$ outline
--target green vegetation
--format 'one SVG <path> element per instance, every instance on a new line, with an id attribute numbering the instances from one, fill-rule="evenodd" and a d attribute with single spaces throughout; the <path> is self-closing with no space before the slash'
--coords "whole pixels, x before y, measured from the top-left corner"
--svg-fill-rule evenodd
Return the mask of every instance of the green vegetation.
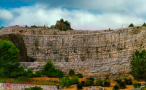
<path id="1" fill-rule="evenodd" d="M 78 84 L 77 85 L 78 90 L 79 89 L 83 89 L 83 85 L 80 83 Z"/>
<path id="2" fill-rule="evenodd" d="M 47 75 L 49 77 L 62 77 L 64 75 L 63 71 L 59 69 L 55 69 L 55 68 L 54 64 L 50 61 L 49 61 L 43 66 L 42 73 L 42 74 Z"/>
<path id="3" fill-rule="evenodd" d="M 16 79 L 17 82 L 22 81 L 22 83 L 27 82 L 32 80 L 25 76 L 20 76 L 17 78 Z"/>
<path id="4" fill-rule="evenodd" d="M 36 71 L 34 75 L 36 77 L 40 77 L 41 75 L 40 71 Z"/>
<path id="5" fill-rule="evenodd" d="M 124 78 L 126 85 L 132 85 L 133 83 L 131 78 L 130 77 L 126 77 Z"/>
<path id="6" fill-rule="evenodd" d="M 96 85 L 99 86 L 103 86 L 103 81 L 101 80 L 96 80 Z"/>
<path id="7" fill-rule="evenodd" d="M 70 77 L 71 76 L 75 75 L 74 72 L 74 70 L 72 68 L 69 72 Z"/>
<path id="8" fill-rule="evenodd" d="M 104 85 L 102 86 L 106 87 L 110 87 L 110 81 L 108 80 L 104 80 Z"/>
<path id="9" fill-rule="evenodd" d="M 119 83 L 123 80 L 121 79 L 115 79 L 117 80 L 113 80 L 116 81 L 118 83 Z"/>
<path id="10" fill-rule="evenodd" d="M 30 27 L 32 28 L 36 28 L 38 27 L 34 25 L 32 26 Z"/>
<path id="11" fill-rule="evenodd" d="M 14 44 L 9 41 L 3 40 L 0 39 L 0 78 L 9 77 L 15 77 L 23 75 L 24 69 L 21 65 L 20 67 L 20 63 L 17 57 L 19 52 L 19 51 L 15 46 Z"/>
<path id="12" fill-rule="evenodd" d="M 92 86 L 93 84 L 93 80 L 87 80 L 85 84 L 85 86 Z"/>
<path id="13" fill-rule="evenodd" d="M 141 26 L 146 26 L 145 21 L 144 24 Z"/>
<path id="14" fill-rule="evenodd" d="M 85 81 L 81 81 L 82 86 L 85 86 Z"/>
<path id="15" fill-rule="evenodd" d="M 83 75 L 79 73 L 75 75 L 79 77 L 79 78 L 83 78 Z"/>
<path id="16" fill-rule="evenodd" d="M 136 83 L 136 81 L 133 85 L 134 88 L 139 88 L 141 85 L 141 83 Z"/>
<path id="17" fill-rule="evenodd" d="M 33 78 L 33 72 L 29 67 L 26 72 L 27 77 L 31 78 L 32 76 Z"/>
<path id="18" fill-rule="evenodd" d="M 113 90 L 119 90 L 119 86 L 118 85 L 114 85 L 113 88 Z"/>
<path id="19" fill-rule="evenodd" d="M 128 26 L 130 27 L 134 27 L 133 23 L 132 23 Z"/>
<path id="20" fill-rule="evenodd" d="M 61 85 L 65 87 L 65 86 L 68 87 L 73 84 L 72 80 L 70 80 L 67 76 L 65 77 L 60 78 L 61 81 Z"/>
<path id="21" fill-rule="evenodd" d="M 72 79 L 73 84 L 78 84 L 79 82 L 79 78 L 76 76 L 72 76 L 71 81 Z"/>
<path id="22" fill-rule="evenodd" d="M 32 57 L 30 59 L 31 63 L 32 62 L 36 61 L 36 59 Z"/>
<path id="23" fill-rule="evenodd" d="M 0 29 L 4 28 L 4 27 L 3 25 Z"/>
<path id="24" fill-rule="evenodd" d="M 51 25 L 50 28 L 52 29 L 56 26 L 53 25 Z"/>
<path id="25" fill-rule="evenodd" d="M 136 80 L 143 79 L 145 79 L 146 81 L 146 63 L 145 65 L 146 61 L 146 53 L 145 48 L 144 51 L 143 49 L 140 53 L 137 49 L 134 55 L 132 56 L 131 67 L 132 65 L 131 70 L 132 70 L 131 73 Z"/>
<path id="26" fill-rule="evenodd" d="M 121 89 L 127 88 L 126 87 L 126 83 L 124 81 L 120 81 L 122 82 L 119 82 L 119 85 Z"/>
<path id="27" fill-rule="evenodd" d="M 43 88 L 35 86 L 36 87 L 30 87 L 29 90 L 43 90 Z"/>

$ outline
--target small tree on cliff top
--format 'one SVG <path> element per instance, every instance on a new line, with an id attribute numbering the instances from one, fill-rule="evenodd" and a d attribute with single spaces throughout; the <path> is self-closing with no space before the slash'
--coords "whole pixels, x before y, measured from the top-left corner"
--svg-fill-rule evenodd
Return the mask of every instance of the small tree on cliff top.
<path id="1" fill-rule="evenodd" d="M 62 19 L 61 17 L 60 21 L 64 23 L 63 17 Z"/>
<path id="2" fill-rule="evenodd" d="M 133 23 L 132 23 L 128 26 L 130 27 L 134 27 Z"/>
<path id="3" fill-rule="evenodd" d="M 146 26 L 145 22 L 142 26 Z"/>

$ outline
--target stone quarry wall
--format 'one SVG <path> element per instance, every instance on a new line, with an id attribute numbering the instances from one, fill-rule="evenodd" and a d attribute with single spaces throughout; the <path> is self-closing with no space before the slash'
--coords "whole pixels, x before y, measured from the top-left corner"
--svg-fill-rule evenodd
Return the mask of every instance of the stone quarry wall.
<path id="1" fill-rule="evenodd" d="M 15 29 L 5 29 L 4 31 L 20 32 L 24 39 L 25 44 L 27 49 L 27 55 L 35 58 L 39 61 L 40 60 L 42 60 L 46 62 L 50 60 L 55 64 L 56 68 L 59 68 L 68 73 L 69 69 L 74 69 L 76 73 L 81 73 L 85 76 L 91 76 L 96 77 L 102 74 L 104 76 L 109 75 L 116 76 L 122 73 L 122 75 L 129 75 L 130 69 L 130 58 L 131 56 L 135 51 L 137 49 L 139 50 L 146 49 L 146 27 L 131 27 L 127 28 L 123 28 L 119 30 L 115 30 L 93 31 L 75 31 L 77 30 L 63 32 L 63 31 L 60 32 L 56 30 L 29 30 L 31 31 L 25 30 L 20 30 L 22 31 Z"/>

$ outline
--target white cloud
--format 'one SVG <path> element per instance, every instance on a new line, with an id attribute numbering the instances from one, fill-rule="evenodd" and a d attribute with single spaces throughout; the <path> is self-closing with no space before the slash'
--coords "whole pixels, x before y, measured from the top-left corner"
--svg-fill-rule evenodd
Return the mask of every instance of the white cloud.
<path id="1" fill-rule="evenodd" d="M 45 25 L 50 26 L 56 24 L 56 21 L 61 19 L 59 18 L 64 18 L 64 20 L 68 20 L 71 24 L 71 27 L 74 29 L 81 30 L 79 29 L 86 30 L 94 30 L 109 29 L 109 28 L 113 29 L 120 28 L 124 23 L 124 27 L 126 27 L 131 23 L 133 23 L 135 25 L 141 25 L 145 22 L 143 18 L 138 16 L 140 12 L 141 13 L 145 13 L 145 9 L 143 9 L 139 10 L 139 7 L 135 8 L 135 7 L 131 5 L 130 6 L 126 5 L 128 4 L 124 5 L 125 2 L 123 1 L 118 2 L 120 1 L 113 0 L 113 2 L 112 2 L 109 0 L 103 0 L 103 2 L 98 2 L 96 7 L 95 8 L 95 3 L 94 1 L 94 5 L 93 2 L 89 3 L 89 5 L 92 4 L 91 7 L 92 8 L 99 10 L 99 9 L 104 11 L 100 14 L 93 14 L 89 12 L 88 11 L 87 9 L 75 10 L 69 11 L 66 9 L 61 9 L 61 7 L 53 8 L 47 8 L 49 7 L 41 4 L 37 4 L 33 6 L 29 6 L 17 8 L 7 11 L 7 12 L 11 13 L 14 12 L 19 13 L 19 17 L 14 15 L 13 19 L 10 23 L 10 25 L 34 25 L 41 26 Z M 84 2 L 82 6 L 87 7 L 87 2 Z M 122 11 L 123 10 L 127 13 L 120 14 L 122 13 L 118 13 Z M 145 7 L 143 3 L 141 2 L 140 2 L 143 8 Z M 129 12 L 132 7 L 134 7 L 134 9 Z M 105 11 L 107 7 L 107 12 L 105 12 Z M 116 6 L 120 8 L 115 8 Z M 130 7 L 130 9 L 126 8 L 128 7 Z M 106 3 L 109 2 L 108 4 Z M 112 10 L 113 8 L 113 12 Z M 13 16 L 12 14 L 11 16 Z M 105 4 L 102 4 L 103 3 Z M 117 5 L 114 5 L 115 4 Z"/>
<path id="2" fill-rule="evenodd" d="M 7 21 L 11 20 L 13 18 L 13 14 L 9 11 L 4 9 L 0 9 L 0 20 Z"/>

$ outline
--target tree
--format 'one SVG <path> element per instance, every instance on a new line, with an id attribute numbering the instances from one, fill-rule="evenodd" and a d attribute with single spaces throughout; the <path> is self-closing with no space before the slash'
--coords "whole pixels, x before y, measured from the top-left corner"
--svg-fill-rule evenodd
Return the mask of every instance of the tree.
<path id="1" fill-rule="evenodd" d="M 131 73 L 136 80 L 137 78 L 137 80 L 146 78 L 145 73 L 146 67 L 145 62 L 146 64 L 146 53 L 145 48 L 144 51 L 143 49 L 140 53 L 137 49 L 134 55 L 132 56 L 131 67 L 131 71 L 132 69 Z"/>
<path id="2" fill-rule="evenodd" d="M 62 19 L 61 17 L 60 21 L 64 23 L 63 17 Z"/>
<path id="3" fill-rule="evenodd" d="M 51 25 L 50 28 L 52 29 L 56 26 L 53 25 Z"/>
<path id="4" fill-rule="evenodd" d="M 130 27 L 134 27 L 133 23 L 132 23 L 128 26 Z"/>
<path id="5" fill-rule="evenodd" d="M 19 51 L 15 46 L 14 44 L 9 41 L 3 40 L 0 39 L 0 72 L 1 74 L 3 71 L 3 74 L 2 75 L 0 74 L 0 77 L 15 77 L 21 75 L 23 75 L 24 68 L 20 67 L 20 63 L 17 57 L 19 52 Z"/>
<path id="6" fill-rule="evenodd" d="M 145 21 L 144 24 L 141 26 L 146 26 Z"/>
<path id="7" fill-rule="evenodd" d="M 42 73 L 42 74 L 47 75 L 49 73 L 47 73 L 50 68 L 54 69 L 55 68 L 54 64 L 50 61 L 49 61 L 43 66 Z"/>

